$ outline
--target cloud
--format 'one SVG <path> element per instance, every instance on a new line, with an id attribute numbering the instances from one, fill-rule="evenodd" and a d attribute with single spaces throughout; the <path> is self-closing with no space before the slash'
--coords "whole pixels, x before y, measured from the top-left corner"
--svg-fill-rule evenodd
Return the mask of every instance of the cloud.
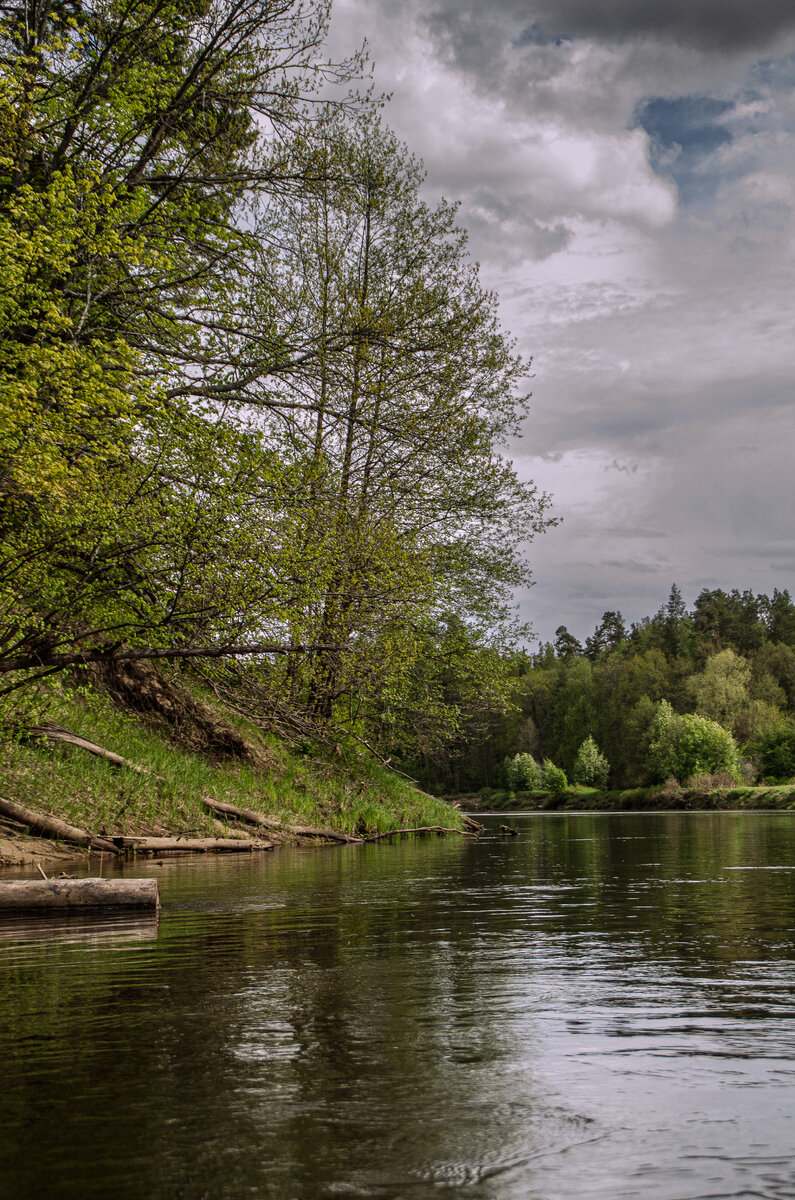
<path id="1" fill-rule="evenodd" d="M 716 54 L 738 49 L 763 48 L 786 33 L 795 30 L 795 11 L 781 0 L 757 0 L 753 5 L 744 0 L 639 0 L 612 0 L 608 3 L 596 3 L 592 0 L 536 0 L 531 5 L 522 0 L 497 0 L 485 7 L 476 0 L 457 0 L 433 11 L 431 26 L 446 26 L 462 62 L 482 48 L 488 23 L 498 14 L 522 26 L 516 38 L 518 44 L 549 45 L 558 46 L 571 39 L 593 39 L 599 41 L 641 39 L 662 40 Z"/>

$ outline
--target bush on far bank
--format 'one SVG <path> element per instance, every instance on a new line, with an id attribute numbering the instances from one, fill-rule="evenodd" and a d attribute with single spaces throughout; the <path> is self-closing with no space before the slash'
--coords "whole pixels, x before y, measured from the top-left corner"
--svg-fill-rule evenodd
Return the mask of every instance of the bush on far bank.
<path id="1" fill-rule="evenodd" d="M 511 759 L 507 759 L 504 765 L 504 773 L 505 783 L 509 791 L 535 791 L 542 788 L 542 769 L 530 753 L 518 753 Z"/>
<path id="2" fill-rule="evenodd" d="M 602 789 L 606 788 L 610 769 L 607 758 L 601 752 L 593 737 L 589 735 L 581 744 L 577 753 L 572 774 L 574 783 L 582 785 Z"/>

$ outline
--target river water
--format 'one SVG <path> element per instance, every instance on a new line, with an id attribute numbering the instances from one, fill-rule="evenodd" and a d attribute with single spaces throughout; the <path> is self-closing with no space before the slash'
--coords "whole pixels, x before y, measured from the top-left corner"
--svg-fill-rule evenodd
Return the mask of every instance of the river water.
<path id="1" fill-rule="evenodd" d="M 142 865 L 127 872 L 159 876 L 163 906 L 159 919 L 5 919 L 0 923 L 0 1195 L 14 1200 L 97 1197 L 134 1200 L 379 1198 L 495 1200 L 795 1198 L 795 813 L 514 815 L 492 819 L 478 843 L 453 837 Z M 500 819 L 521 829 L 519 838 L 501 836 Z"/>

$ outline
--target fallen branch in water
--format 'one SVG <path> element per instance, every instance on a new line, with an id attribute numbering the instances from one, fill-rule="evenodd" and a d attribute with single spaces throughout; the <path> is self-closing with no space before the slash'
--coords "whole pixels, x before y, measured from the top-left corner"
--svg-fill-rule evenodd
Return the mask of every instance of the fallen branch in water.
<path id="1" fill-rule="evenodd" d="M 362 839 L 367 842 L 372 842 L 401 834 L 433 833 L 442 834 L 452 833 L 467 837 L 473 837 L 477 836 L 476 834 L 465 830 L 436 826 L 427 826 L 423 827 L 404 828 L 385 832 Z"/>
<path id="2" fill-rule="evenodd" d="M 88 831 L 71 825 L 51 815 L 38 812 L 16 802 L 0 797 L 0 813 L 21 823 L 33 831 L 41 833 L 48 837 L 107 852 L 117 854 L 119 850 L 114 843 L 106 838 L 96 836 Z"/>

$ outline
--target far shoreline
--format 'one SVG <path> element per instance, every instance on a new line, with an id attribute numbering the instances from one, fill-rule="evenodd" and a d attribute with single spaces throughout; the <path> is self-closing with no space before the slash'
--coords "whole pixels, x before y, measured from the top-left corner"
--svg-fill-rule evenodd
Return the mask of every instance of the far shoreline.
<path id="1" fill-rule="evenodd" d="M 480 793 L 443 797 L 450 803 L 464 811 L 482 815 L 503 813 L 616 812 L 757 811 L 795 811 L 795 784 L 751 787 L 717 788 L 708 790 L 683 788 L 675 792 L 670 788 L 650 787 L 603 791 L 591 789 L 569 789 L 561 795 L 540 792 L 510 793 L 494 789 L 483 789 Z"/>

